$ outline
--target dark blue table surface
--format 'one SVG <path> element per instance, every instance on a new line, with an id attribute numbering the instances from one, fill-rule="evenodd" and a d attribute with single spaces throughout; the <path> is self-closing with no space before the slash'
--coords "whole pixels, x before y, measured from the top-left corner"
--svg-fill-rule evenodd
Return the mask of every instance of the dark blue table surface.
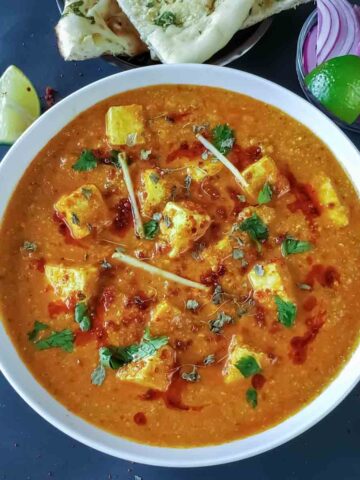
<path id="1" fill-rule="evenodd" d="M 360 478 L 360 385 L 356 388 L 337 409 L 313 428 L 296 439 L 272 451 L 248 460 L 223 466 L 191 470 L 154 468 L 115 459 L 85 447 L 58 431 L 29 408 L 0 374 L 0 480 L 36 480 L 51 478 L 65 480 L 78 480 L 135 479 L 138 475 L 144 480 L 186 480 L 251 479 L 306 479 L 323 480 Z M 56 23 L 58 16 L 54 0 L 0 0 L 0 73 L 10 64 L 16 64 L 31 78 L 39 92 L 43 93 L 46 86 L 50 85 L 58 91 L 60 99 L 87 84 L 105 76 L 118 72 L 117 68 L 99 59 L 82 63 L 65 63 L 58 54 L 53 28 Z M 296 40 L 302 24 L 313 7 L 308 5 L 278 16 L 266 36 L 246 57 L 235 62 L 232 66 L 270 79 L 301 95 L 294 67 Z M 352 140 L 360 147 L 360 136 L 352 135 Z M 0 146 L 0 159 L 5 154 L 6 148 Z"/>

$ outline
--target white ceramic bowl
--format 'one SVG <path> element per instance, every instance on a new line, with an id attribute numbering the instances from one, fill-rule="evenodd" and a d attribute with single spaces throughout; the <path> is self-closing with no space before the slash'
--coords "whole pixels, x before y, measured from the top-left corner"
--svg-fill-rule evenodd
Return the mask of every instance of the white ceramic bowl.
<path id="1" fill-rule="evenodd" d="M 231 69 L 201 65 L 165 65 L 140 69 L 114 75 L 90 85 L 69 96 L 44 114 L 16 143 L 10 150 L 0 165 L 1 196 L 0 201 L 0 221 L 15 187 L 26 169 L 36 155 L 54 135 L 79 113 L 105 98 L 124 91 L 141 87 L 160 84 L 192 84 L 219 87 L 248 95 L 279 108 L 308 127 L 327 144 L 352 179 L 356 188 L 360 190 L 360 154 L 339 128 L 317 109 L 296 95 L 273 83 L 247 73 Z M 243 459 L 271 449 L 293 438 L 308 429 L 332 410 L 351 390 L 360 379 L 360 346 L 354 353 L 335 380 L 313 401 L 299 412 L 273 428 L 247 438 L 222 445 L 187 449 L 175 449 L 146 446 L 110 434 L 90 424 L 68 411 L 40 386 L 20 359 L 0 321 L 0 367 L 5 376 L 22 398 L 35 410 L 53 425 L 70 436 L 89 446 L 117 457 L 146 464 L 173 467 L 193 467 L 215 465 Z"/>

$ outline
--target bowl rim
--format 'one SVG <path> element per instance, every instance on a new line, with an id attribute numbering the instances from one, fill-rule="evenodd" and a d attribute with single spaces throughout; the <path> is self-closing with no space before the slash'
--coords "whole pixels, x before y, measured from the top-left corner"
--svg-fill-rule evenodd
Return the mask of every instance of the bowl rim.
<path id="1" fill-rule="evenodd" d="M 360 189 L 360 153 L 342 131 L 321 112 L 299 96 L 272 82 L 246 72 L 223 67 L 187 64 L 183 65 L 161 65 L 122 72 L 97 81 L 73 93 L 53 107 L 36 121 L 9 150 L 0 165 L 0 178 L 7 178 L 0 200 L 0 224 L 10 198 L 20 179 L 35 156 L 59 130 L 78 114 L 102 100 L 118 93 L 146 86 L 166 84 L 202 85 L 222 88 L 247 95 L 279 108 L 312 130 L 331 150 L 351 179 L 358 193 Z M 64 433 L 86 445 L 119 458 L 144 464 L 167 467 L 199 467 L 223 464 L 251 457 L 276 447 L 299 435 L 314 425 L 338 405 L 359 381 L 360 345 L 356 348 L 342 369 L 327 387 L 306 406 L 282 422 L 260 433 L 224 444 L 189 448 L 172 448 L 144 445 L 112 434 L 92 425 L 69 411 L 49 394 L 36 380 L 20 358 L 5 329 L 4 324 L 0 321 L 0 368 L 9 382 L 21 397 L 41 416 Z"/>

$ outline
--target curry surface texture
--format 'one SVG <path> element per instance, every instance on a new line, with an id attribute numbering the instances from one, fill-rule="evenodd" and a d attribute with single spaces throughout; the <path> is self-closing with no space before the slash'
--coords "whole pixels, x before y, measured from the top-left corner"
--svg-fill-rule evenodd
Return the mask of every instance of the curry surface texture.
<path id="1" fill-rule="evenodd" d="M 360 321 L 360 272 L 354 267 L 360 263 L 360 215 L 358 198 L 348 178 L 326 146 L 306 128 L 277 109 L 253 99 L 227 91 L 193 86 L 163 86 L 125 92 L 101 102 L 77 117 L 52 139 L 33 161 L 14 192 L 1 227 L 0 244 L 0 299 L 5 325 L 21 357 L 38 381 L 71 412 L 104 429 L 142 443 L 175 447 L 187 447 L 228 442 L 265 430 L 295 413 L 318 394 L 338 372 L 357 344 Z M 123 173 L 113 149 L 125 154 L 148 239 L 135 237 L 132 213 Z M 217 146 L 246 178 L 252 189 L 257 178 L 261 185 L 260 191 L 242 191 L 233 174 L 206 151 L 195 137 L 197 131 Z M 209 287 L 205 290 L 182 285 L 124 263 L 121 259 L 123 253 Z M 125 146 L 109 146 L 105 118 L 110 106 L 142 105 L 112 112 L 108 127 L 114 135 L 128 132 Z M 29 336 L 35 321 L 45 324 L 44 329 Z M 83 198 L 62 199 L 78 189 Z M 91 376 L 98 364 L 100 347 L 104 366 Z M 80 304 L 84 307 L 74 322 L 74 308 Z M 64 332 L 54 341 L 46 341 L 53 332 Z M 136 346 L 127 350 L 103 348 Z M 120 247 L 118 258 L 112 258 L 115 248 Z M 82 272 L 77 279 L 69 268 Z M 85 234 L 80 232 L 85 214 Z"/>

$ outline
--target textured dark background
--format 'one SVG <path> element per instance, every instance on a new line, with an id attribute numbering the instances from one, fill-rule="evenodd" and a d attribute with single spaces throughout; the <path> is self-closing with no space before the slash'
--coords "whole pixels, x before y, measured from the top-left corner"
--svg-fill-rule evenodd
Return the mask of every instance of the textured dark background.
<path id="1" fill-rule="evenodd" d="M 224 466 L 189 470 L 153 468 L 118 460 L 85 447 L 58 431 L 30 409 L 0 374 L 0 480 L 39 480 L 51 478 L 63 480 L 134 480 L 135 476 L 140 476 L 144 480 L 208 480 L 229 479 L 260 480 L 267 479 L 282 480 L 286 479 L 341 480 L 360 479 L 360 387 L 356 388 L 336 410 L 309 431 L 285 445 L 255 458 Z M 65 63 L 58 54 L 53 29 L 58 17 L 55 0 L 0 0 L 0 73 L 10 64 L 16 64 L 31 78 L 39 92 L 43 93 L 47 85 L 54 87 L 62 98 L 90 82 L 117 72 L 117 68 L 98 60 L 81 63 Z M 313 7 L 307 4 L 296 11 L 282 14 L 275 19 L 271 28 L 258 46 L 232 66 L 272 80 L 301 95 L 295 72 L 295 55 L 297 38 L 302 24 Z M 352 139 L 360 148 L 360 136 L 352 135 Z M 0 146 L 0 159 L 7 149 Z"/>

